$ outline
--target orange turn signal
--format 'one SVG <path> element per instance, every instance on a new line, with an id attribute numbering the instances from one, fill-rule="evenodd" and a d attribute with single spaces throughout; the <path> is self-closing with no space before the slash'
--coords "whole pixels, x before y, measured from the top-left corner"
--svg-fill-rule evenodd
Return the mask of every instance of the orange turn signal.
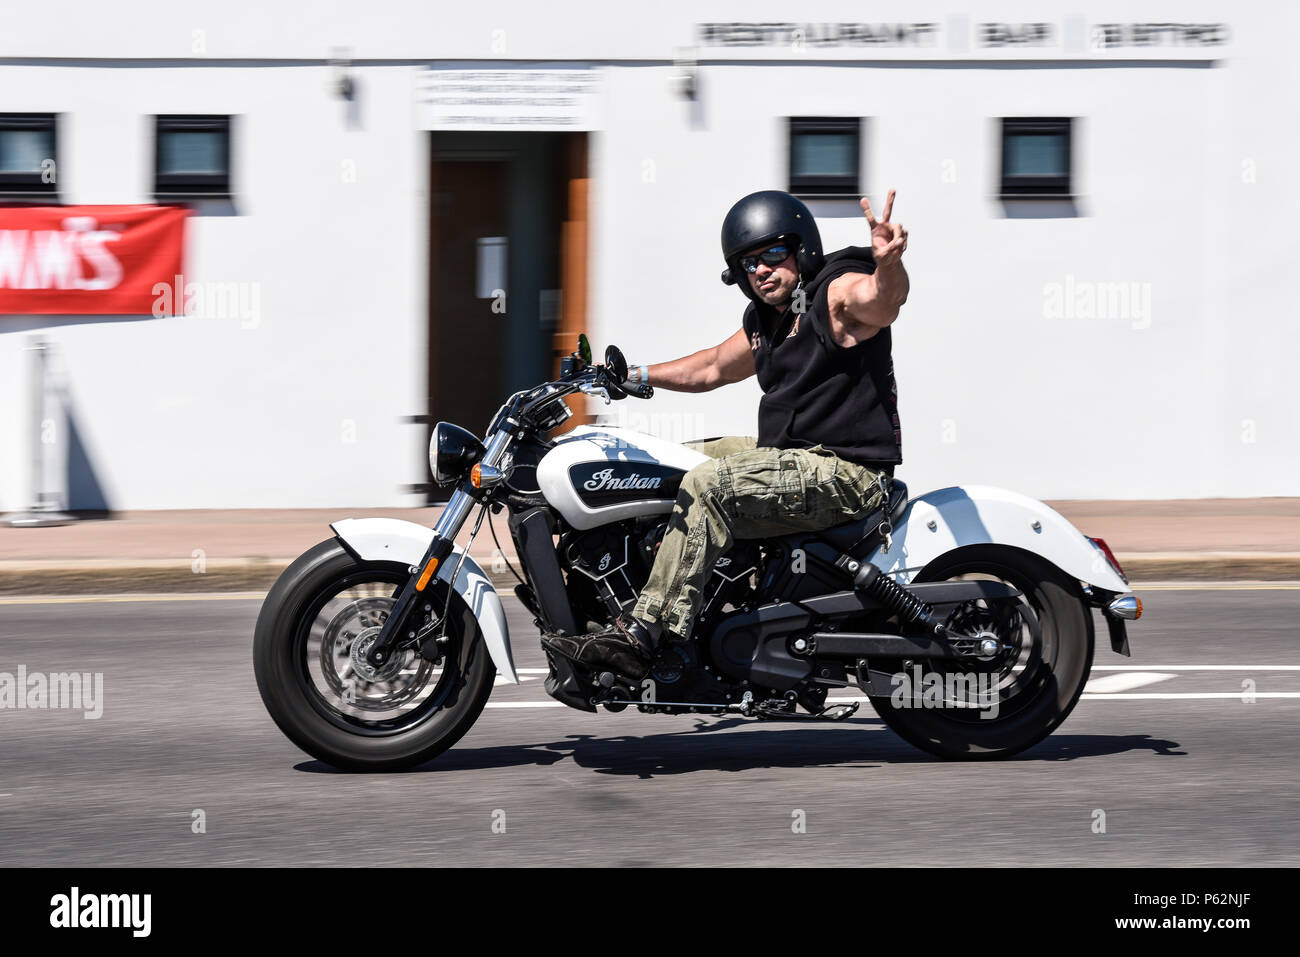
<path id="1" fill-rule="evenodd" d="M 481 468 L 479 463 L 477 463 L 471 468 L 470 479 L 472 485 L 477 488 L 481 488 Z"/>
<path id="2" fill-rule="evenodd" d="M 439 559 L 435 558 L 429 561 L 418 579 L 416 587 L 418 591 L 422 592 L 425 588 L 439 565 Z"/>

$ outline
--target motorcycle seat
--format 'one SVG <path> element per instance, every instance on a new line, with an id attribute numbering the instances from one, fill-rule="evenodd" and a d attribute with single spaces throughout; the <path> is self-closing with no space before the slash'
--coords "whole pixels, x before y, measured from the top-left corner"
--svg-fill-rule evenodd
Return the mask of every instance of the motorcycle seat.
<path id="1" fill-rule="evenodd" d="M 876 538 L 882 522 L 887 515 L 891 525 L 896 525 L 908 505 L 908 492 L 906 484 L 897 479 L 893 479 L 890 486 L 889 500 L 884 507 L 874 511 L 864 518 L 855 520 L 811 533 L 800 533 L 798 537 L 806 538 L 810 535 L 827 543 L 843 553 L 855 555 Z"/>

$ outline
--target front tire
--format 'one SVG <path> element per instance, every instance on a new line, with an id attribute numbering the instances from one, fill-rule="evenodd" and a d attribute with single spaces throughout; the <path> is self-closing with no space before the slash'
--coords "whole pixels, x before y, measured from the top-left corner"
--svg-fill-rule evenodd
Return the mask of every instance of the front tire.
<path id="1" fill-rule="evenodd" d="M 379 672 L 368 672 L 360 648 L 373 639 L 409 574 L 408 566 L 392 562 L 357 561 L 336 539 L 316 545 L 291 564 L 273 586 L 260 611 L 254 636 L 254 669 L 261 698 L 276 724 L 298 747 L 319 760 L 344 770 L 395 771 L 425 763 L 449 748 L 469 730 L 490 697 L 496 671 L 471 610 L 454 592 L 448 612 L 446 655 L 437 667 L 410 651 L 392 658 L 392 665 Z M 448 598 L 449 586 L 439 580 L 430 603 L 439 612 Z"/>
<path id="2" fill-rule="evenodd" d="M 1077 583 L 1040 556 L 1011 546 L 968 546 L 939 557 L 916 576 L 916 582 L 979 578 L 1005 581 L 1020 590 L 1037 620 L 1037 635 L 1026 625 L 1015 660 L 994 661 L 983 665 L 960 665 L 944 659 L 933 659 L 932 669 L 944 679 L 959 672 L 984 671 L 990 684 L 1002 682 L 996 718 L 972 708 L 898 706 L 905 698 L 872 698 L 872 703 L 883 722 L 911 744 L 931 754 L 950 759 L 983 760 L 1009 757 L 1034 745 L 1057 729 L 1075 706 L 1090 673 L 1094 650 L 1093 633 Z M 997 614 L 984 614 L 989 628 L 998 628 Z M 1010 630 L 1020 615 L 1010 614 L 1002 627 Z M 982 610 L 974 606 L 964 614 L 977 617 Z"/>

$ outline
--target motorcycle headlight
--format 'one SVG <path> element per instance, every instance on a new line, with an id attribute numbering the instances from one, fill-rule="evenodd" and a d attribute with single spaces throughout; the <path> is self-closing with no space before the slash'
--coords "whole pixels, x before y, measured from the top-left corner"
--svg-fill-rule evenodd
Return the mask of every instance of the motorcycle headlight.
<path id="1" fill-rule="evenodd" d="M 451 484 L 463 478 L 483 455 L 486 449 L 478 438 L 463 428 L 447 422 L 439 422 L 433 431 L 429 449 L 429 463 L 435 482 L 439 485 Z"/>

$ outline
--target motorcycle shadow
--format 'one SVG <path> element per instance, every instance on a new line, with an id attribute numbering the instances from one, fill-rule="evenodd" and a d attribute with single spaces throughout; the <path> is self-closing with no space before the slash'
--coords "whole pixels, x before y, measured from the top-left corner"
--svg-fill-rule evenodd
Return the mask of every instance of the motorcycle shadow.
<path id="1" fill-rule="evenodd" d="M 579 767 L 601 774 L 646 778 L 714 771 L 734 773 L 770 769 L 819 769 L 855 772 L 887 765 L 952 763 L 919 751 L 891 733 L 877 719 L 852 719 L 833 726 L 795 726 L 779 721 L 758 723 L 741 717 L 712 721 L 696 718 L 692 728 L 646 735 L 624 734 L 576 734 L 556 741 L 479 748 L 455 747 L 432 761 L 403 773 L 448 773 L 533 766 L 544 767 L 570 760 Z M 1008 760 L 1012 762 L 1067 761 L 1147 750 L 1156 756 L 1185 756 L 1178 743 L 1141 734 L 1111 736 L 1059 734 Z M 295 765 L 295 770 L 311 773 L 347 773 L 315 760 Z M 717 734 L 743 727 L 747 730 L 729 734 Z"/>

